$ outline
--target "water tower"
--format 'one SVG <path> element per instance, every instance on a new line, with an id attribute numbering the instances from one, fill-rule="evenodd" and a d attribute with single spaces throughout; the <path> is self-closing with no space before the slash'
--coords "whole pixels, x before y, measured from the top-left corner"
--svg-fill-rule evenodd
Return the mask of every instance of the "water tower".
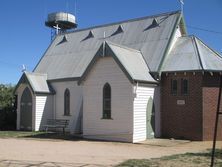
<path id="1" fill-rule="evenodd" d="M 69 30 L 73 29 L 77 27 L 75 16 L 69 13 L 61 12 L 55 12 L 57 13 L 52 13 L 48 14 L 48 17 L 46 22 L 45 23 L 46 26 L 52 28 L 51 38 L 53 39 L 54 36 L 58 34 L 66 32 L 68 30 Z"/>

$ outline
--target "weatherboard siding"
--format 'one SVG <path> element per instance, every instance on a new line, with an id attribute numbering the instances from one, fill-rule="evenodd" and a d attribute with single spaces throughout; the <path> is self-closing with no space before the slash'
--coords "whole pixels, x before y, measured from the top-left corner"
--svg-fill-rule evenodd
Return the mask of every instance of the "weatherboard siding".
<path id="1" fill-rule="evenodd" d="M 54 96 L 54 103 L 53 118 L 58 119 L 66 119 L 70 121 L 69 124 L 69 128 L 68 126 L 67 131 L 69 131 L 72 133 L 81 133 L 82 129 L 81 130 L 82 124 L 81 126 L 82 118 L 82 100 L 83 102 L 82 95 L 82 86 L 77 85 L 77 81 L 63 81 L 61 82 L 52 82 L 51 84 L 56 93 Z M 70 93 L 70 116 L 65 116 L 64 113 L 64 93 L 66 89 L 69 89 Z"/>
<path id="2" fill-rule="evenodd" d="M 42 126 L 46 125 L 47 121 L 47 119 L 52 119 L 53 117 L 53 96 L 51 95 L 36 95 L 35 98 L 35 127 L 35 131 L 43 130 L 44 127 Z"/>
<path id="3" fill-rule="evenodd" d="M 42 119 L 44 110 L 46 104 L 47 96 L 36 96 L 36 103 L 35 118 L 35 131 L 39 131 L 40 129 L 40 125 L 43 118 Z"/>
<path id="4" fill-rule="evenodd" d="M 137 142 L 146 140 L 146 127 L 147 129 L 146 122 L 146 115 L 147 105 L 149 98 L 154 96 L 154 87 L 152 87 L 144 85 L 136 85 L 138 86 L 134 86 L 135 96 L 133 104 L 133 142 Z"/>
<path id="5" fill-rule="evenodd" d="M 95 64 L 86 77 L 83 83 L 83 135 L 85 138 L 89 138 L 107 140 L 132 142 L 133 124 L 133 87 L 125 75 L 112 57 L 101 57 Z M 112 119 L 102 119 L 103 113 L 103 86 L 107 83 L 109 83 L 111 87 L 111 115 Z"/>

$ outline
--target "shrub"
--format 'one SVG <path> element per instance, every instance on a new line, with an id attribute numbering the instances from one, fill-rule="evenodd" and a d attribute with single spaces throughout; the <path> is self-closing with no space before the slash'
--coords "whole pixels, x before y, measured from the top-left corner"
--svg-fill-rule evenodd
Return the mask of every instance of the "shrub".
<path id="1" fill-rule="evenodd" d="M 8 85 L 0 84 L 0 130 L 15 130 L 16 128 L 16 99 L 13 93 L 14 89 L 14 86 Z"/>

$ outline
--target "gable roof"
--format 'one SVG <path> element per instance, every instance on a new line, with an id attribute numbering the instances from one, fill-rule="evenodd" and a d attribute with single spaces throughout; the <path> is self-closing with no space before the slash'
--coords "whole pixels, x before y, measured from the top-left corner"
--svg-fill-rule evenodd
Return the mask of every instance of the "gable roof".
<path id="1" fill-rule="evenodd" d="M 47 82 L 47 76 L 46 74 L 32 73 L 28 72 L 24 72 L 17 85 L 15 89 L 15 91 L 17 90 L 19 85 L 23 83 L 28 83 L 30 86 L 33 92 L 33 93 L 40 94 L 53 94 L 54 92 L 50 85 Z"/>
<path id="2" fill-rule="evenodd" d="M 90 63 L 86 69 L 79 82 L 80 83 L 84 80 L 88 73 L 91 69 L 97 60 L 105 56 L 112 56 L 121 69 L 132 83 L 135 81 L 146 82 L 153 83 L 157 83 L 157 81 L 153 79 L 154 78 L 150 75 L 148 67 L 140 51 L 129 48 L 122 46 L 109 42 L 104 42 L 100 47 L 99 49 Z"/>
<path id="3" fill-rule="evenodd" d="M 158 71 L 168 45 L 176 26 L 181 18 L 181 14 L 180 11 L 173 12 L 167 13 L 136 19 L 126 21 L 117 23 L 94 27 L 81 30 L 77 30 L 73 32 L 65 34 L 66 38 L 66 42 L 60 42 L 63 41 L 64 35 L 58 35 L 51 44 L 42 58 L 34 70 L 34 72 L 39 73 L 46 73 L 48 77 L 48 80 L 62 79 L 69 78 L 75 78 L 79 79 L 83 74 L 86 69 L 92 60 L 97 51 L 104 41 L 109 41 L 119 45 L 137 50 L 139 50 L 143 56 L 146 63 L 152 72 Z M 90 32 L 93 32 L 93 38 L 87 38 Z M 115 33 L 119 28 L 120 26 L 123 31 L 120 33 Z M 152 26 L 154 18 L 158 24 Z M 106 35 L 104 39 L 104 34 Z"/>
<path id="4" fill-rule="evenodd" d="M 180 37 L 178 38 L 176 43 L 171 51 L 167 56 L 161 71 L 165 72 L 188 71 L 222 71 L 222 58 L 221 56 L 206 45 L 199 39 L 196 37 L 192 36 L 188 36 L 186 37 Z"/>

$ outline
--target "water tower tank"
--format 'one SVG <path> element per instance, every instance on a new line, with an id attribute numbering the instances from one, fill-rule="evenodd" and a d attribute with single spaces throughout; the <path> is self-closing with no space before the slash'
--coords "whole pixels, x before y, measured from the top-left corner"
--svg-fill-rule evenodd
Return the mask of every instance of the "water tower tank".
<path id="1" fill-rule="evenodd" d="M 77 26 L 75 18 L 75 16 L 69 13 L 61 12 L 56 12 L 58 13 L 54 13 L 48 14 L 47 22 L 46 20 L 45 25 L 51 28 L 58 28 L 63 31 L 70 29 L 76 28 Z"/>

